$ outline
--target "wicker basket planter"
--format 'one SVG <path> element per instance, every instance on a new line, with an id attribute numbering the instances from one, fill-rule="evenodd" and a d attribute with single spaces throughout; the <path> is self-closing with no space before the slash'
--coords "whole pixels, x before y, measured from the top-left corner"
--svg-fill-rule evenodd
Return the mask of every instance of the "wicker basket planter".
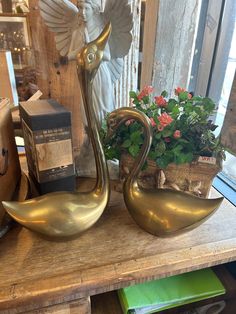
<path id="1" fill-rule="evenodd" d="M 145 188 L 169 188 L 179 190 L 190 193 L 194 195 L 203 197 L 207 198 L 214 178 L 221 169 L 221 162 L 210 157 L 200 157 L 198 161 L 187 164 L 175 165 L 177 164 L 169 164 L 166 169 L 161 169 L 157 167 L 156 163 L 152 160 L 148 160 L 148 166 L 145 170 L 140 172 L 138 183 Z M 120 165 L 120 176 L 121 180 L 125 178 L 129 173 L 133 166 L 134 160 L 131 156 L 127 154 L 123 154 L 121 158 Z"/>

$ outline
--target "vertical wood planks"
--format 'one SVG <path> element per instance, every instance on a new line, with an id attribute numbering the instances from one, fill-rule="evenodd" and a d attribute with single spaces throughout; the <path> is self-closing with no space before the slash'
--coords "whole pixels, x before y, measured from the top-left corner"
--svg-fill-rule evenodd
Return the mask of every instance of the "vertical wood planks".
<path id="1" fill-rule="evenodd" d="M 178 0 L 173 2 L 172 0 L 159 0 L 159 7 L 158 16 L 154 14 L 151 6 L 155 4 L 150 0 L 146 0 L 147 12 L 144 25 L 147 33 L 143 50 L 143 57 L 142 84 L 150 83 L 155 87 L 156 93 L 166 89 L 168 93 L 172 93 L 176 86 L 180 86 L 186 88 L 188 84 L 190 76 L 193 56 L 196 33 L 199 17 L 201 1 L 199 0 Z M 150 51 L 152 42 L 155 42 L 153 64 L 149 63 L 153 57 Z M 150 30 L 152 35 L 149 39 L 149 27 L 156 25 L 156 36 L 154 33 L 153 29 Z M 150 78 L 150 71 L 152 71 L 152 74 Z M 144 68 L 148 65 L 148 69 Z"/>
<path id="2" fill-rule="evenodd" d="M 152 85 L 153 69 L 154 57 L 156 41 L 158 16 L 159 8 L 159 4 L 160 0 L 147 0 L 145 7 L 145 22 L 143 40 L 142 68 L 141 73 L 141 89 L 147 85 Z"/>

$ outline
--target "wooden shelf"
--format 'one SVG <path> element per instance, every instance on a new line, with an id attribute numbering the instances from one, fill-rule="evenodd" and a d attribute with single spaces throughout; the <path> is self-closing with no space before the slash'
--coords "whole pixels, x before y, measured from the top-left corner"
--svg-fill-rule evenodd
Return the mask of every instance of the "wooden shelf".
<path id="1" fill-rule="evenodd" d="M 219 266 L 213 267 L 213 269 L 223 284 L 226 290 L 226 294 L 193 303 L 179 307 L 159 312 L 157 314 L 178 314 L 187 311 L 195 309 L 195 308 L 214 303 L 220 301 L 226 301 L 226 306 L 222 314 L 236 314 L 236 302 L 235 298 L 236 292 L 236 280 L 229 271 L 223 264 Z M 123 314 L 118 297 L 116 291 L 106 293 L 97 295 L 91 298 L 92 310 L 92 314 Z"/>

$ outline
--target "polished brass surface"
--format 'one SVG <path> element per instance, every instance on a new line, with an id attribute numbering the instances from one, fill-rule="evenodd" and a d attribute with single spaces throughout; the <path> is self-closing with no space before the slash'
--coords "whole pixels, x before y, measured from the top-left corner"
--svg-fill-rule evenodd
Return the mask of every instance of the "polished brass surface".
<path id="1" fill-rule="evenodd" d="M 2 148 L 2 152 L 1 153 L 4 160 L 3 168 L 1 169 L 0 170 L 0 176 L 4 176 L 6 174 L 8 167 L 8 161 L 9 157 L 8 154 L 8 150 L 3 148 Z"/>
<path id="2" fill-rule="evenodd" d="M 95 186 L 91 191 L 85 193 L 73 192 L 75 193 L 63 192 L 57 192 L 51 193 L 22 202 L 3 202 L 3 205 L 7 212 L 18 222 L 24 226 L 32 230 L 51 237 L 64 238 L 79 234 L 92 226 L 99 218 L 107 205 L 109 199 L 110 191 L 108 172 L 105 157 L 103 151 L 98 129 L 92 104 L 92 83 L 103 56 L 103 51 L 109 37 L 112 25 L 108 24 L 100 36 L 92 42 L 87 44 L 78 55 L 78 76 L 81 83 L 84 103 L 92 145 L 94 149 L 97 173 L 97 178 Z"/>
<path id="3" fill-rule="evenodd" d="M 114 111 L 109 115 L 108 122 L 108 136 L 112 136 L 120 124 L 130 119 L 134 119 L 138 121 L 143 125 L 145 138 L 143 146 L 130 174 L 125 181 L 123 188 L 124 200 L 128 210 L 133 218 L 139 226 L 149 233 L 159 236 L 165 236 L 177 234 L 196 227 L 211 216 L 220 205 L 224 198 L 210 199 L 204 199 L 179 191 L 167 189 L 146 190 L 138 186 L 137 181 L 138 174 L 144 163 L 150 149 L 152 140 L 152 130 L 150 120 L 140 111 L 128 107 L 118 109 Z"/>

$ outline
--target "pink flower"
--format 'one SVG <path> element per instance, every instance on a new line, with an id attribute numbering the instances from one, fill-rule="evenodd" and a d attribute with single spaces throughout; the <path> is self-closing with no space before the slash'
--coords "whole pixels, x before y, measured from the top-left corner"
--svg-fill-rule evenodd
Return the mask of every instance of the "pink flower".
<path id="1" fill-rule="evenodd" d="M 131 124 L 135 121 L 134 119 L 130 119 L 126 121 L 125 124 L 127 126 L 129 126 Z"/>
<path id="2" fill-rule="evenodd" d="M 176 130 L 173 135 L 175 137 L 173 138 L 177 138 L 176 139 L 181 137 L 181 133 L 180 130 Z"/>
<path id="3" fill-rule="evenodd" d="M 162 126 L 165 127 L 169 125 L 173 120 L 171 116 L 166 113 L 162 113 L 158 118 L 159 121 Z"/>
<path id="4" fill-rule="evenodd" d="M 181 93 L 186 91 L 184 88 L 178 87 L 175 89 L 175 95 L 177 95 L 177 96 Z"/>
<path id="5" fill-rule="evenodd" d="M 149 96 L 153 91 L 155 89 L 151 86 L 145 86 L 142 91 L 141 91 L 137 97 L 140 102 L 145 96 Z"/>
<path id="6" fill-rule="evenodd" d="M 160 123 L 157 128 L 159 132 L 160 130 L 160 132 L 163 131 L 164 127 L 164 125 L 163 127 Z"/>
<path id="7" fill-rule="evenodd" d="M 159 96 L 155 97 L 155 103 L 160 107 L 166 107 L 167 102 L 164 98 L 163 96 Z"/>
<path id="8" fill-rule="evenodd" d="M 164 141 L 167 143 L 168 143 L 172 140 L 168 137 L 167 137 L 163 139 L 165 140 Z"/>
<path id="9" fill-rule="evenodd" d="M 156 125 L 156 123 L 152 117 L 151 116 L 150 121 L 152 126 L 155 127 Z"/>

